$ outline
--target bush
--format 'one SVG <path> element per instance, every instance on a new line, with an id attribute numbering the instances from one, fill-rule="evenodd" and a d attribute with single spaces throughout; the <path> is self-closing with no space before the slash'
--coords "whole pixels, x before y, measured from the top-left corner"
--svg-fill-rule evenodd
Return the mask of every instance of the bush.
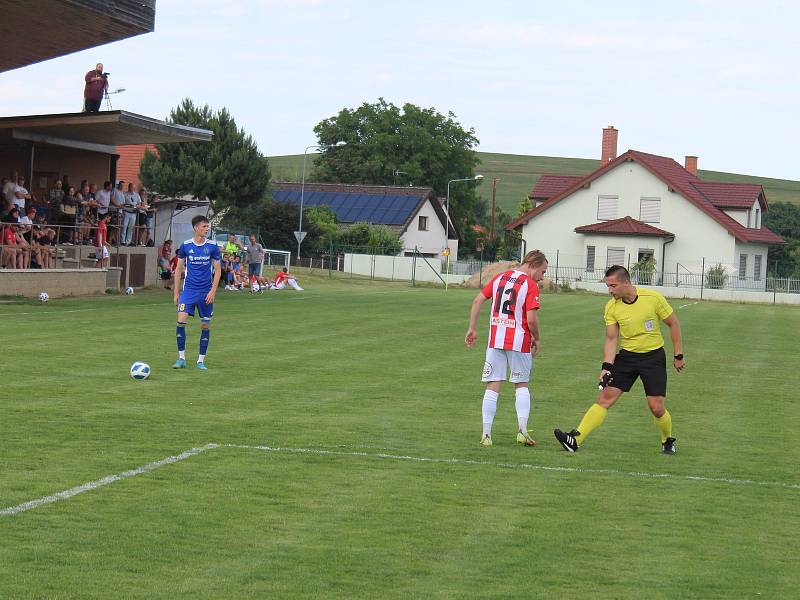
<path id="1" fill-rule="evenodd" d="M 725 266 L 720 263 L 706 270 L 705 279 L 706 279 L 705 284 L 707 288 L 714 289 L 723 289 L 728 279 Z"/>

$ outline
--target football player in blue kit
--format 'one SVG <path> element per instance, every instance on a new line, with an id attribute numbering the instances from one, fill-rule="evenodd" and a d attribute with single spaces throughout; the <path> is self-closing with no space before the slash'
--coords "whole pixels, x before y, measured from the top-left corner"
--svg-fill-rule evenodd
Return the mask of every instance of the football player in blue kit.
<path id="1" fill-rule="evenodd" d="M 178 310 L 178 316 L 176 332 L 179 359 L 172 365 L 174 369 L 186 368 L 185 353 L 187 316 L 193 316 L 196 308 L 201 322 L 200 348 L 196 368 L 206 371 L 205 360 L 210 338 L 210 323 L 213 313 L 213 304 L 221 275 L 221 252 L 216 243 L 206 239 L 209 228 L 209 220 L 203 216 L 197 216 L 192 219 L 192 224 L 195 234 L 193 238 L 183 242 L 177 251 L 178 262 L 175 271 L 174 301 Z M 181 291 L 180 282 L 185 269 L 186 277 Z"/>

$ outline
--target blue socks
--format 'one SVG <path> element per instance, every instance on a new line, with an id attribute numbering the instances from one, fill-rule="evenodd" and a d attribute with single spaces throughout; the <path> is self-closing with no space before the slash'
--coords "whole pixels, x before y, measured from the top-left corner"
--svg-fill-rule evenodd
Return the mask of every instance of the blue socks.
<path id="1" fill-rule="evenodd" d="M 210 329 L 201 329 L 199 351 L 199 355 L 203 357 L 207 354 L 207 351 L 210 339 Z"/>
<path id="2" fill-rule="evenodd" d="M 178 322 L 176 328 L 176 333 L 177 347 L 179 352 L 184 352 L 186 344 L 186 336 L 185 323 Z"/>

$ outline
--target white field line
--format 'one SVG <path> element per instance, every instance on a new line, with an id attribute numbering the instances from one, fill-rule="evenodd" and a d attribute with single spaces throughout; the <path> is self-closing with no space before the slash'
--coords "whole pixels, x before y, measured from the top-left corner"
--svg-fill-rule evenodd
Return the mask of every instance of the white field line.
<path id="1" fill-rule="evenodd" d="M 221 447 L 246 450 L 257 450 L 262 452 L 339 457 L 348 457 L 469 466 L 485 466 L 497 468 L 587 474 L 597 474 L 646 479 L 670 479 L 724 484 L 742 486 L 767 486 L 787 489 L 800 490 L 800 484 L 770 481 L 762 481 L 721 477 L 696 476 L 659 473 L 557 466 L 536 465 L 525 463 L 510 463 L 468 459 L 424 457 L 380 452 L 350 452 L 313 448 L 272 447 L 259 445 L 225 444 L 210 443 L 203 446 L 190 449 L 178 454 L 120 473 L 104 477 L 57 493 L 0 510 L 0 517 L 14 515 L 43 505 L 65 500 L 82 493 L 94 490 L 124 479 L 137 476 L 154 470 Z"/>
<path id="2" fill-rule="evenodd" d="M 696 305 L 700 302 L 695 302 L 679 306 L 678 308 L 681 309 L 695 305 Z"/>
<path id="3" fill-rule="evenodd" d="M 209 443 L 203 446 L 190 449 L 178 454 L 126 471 L 117 474 L 111 475 L 47 496 L 4 509 L 0 509 L 0 516 L 14 515 L 44 505 L 68 499 L 76 495 L 108 485 L 124 479 L 137 476 L 154 470 L 161 467 L 175 463 L 219 447 L 218 444 Z"/>
<path id="4" fill-rule="evenodd" d="M 615 475 L 627 477 L 661 479 L 670 479 L 694 481 L 724 483 L 733 485 L 752 486 L 769 486 L 800 490 L 800 484 L 796 483 L 761 481 L 734 478 L 681 475 L 666 473 L 639 472 L 610 469 L 598 469 L 570 467 L 535 465 L 524 463 L 507 463 L 455 458 L 434 458 L 384 453 L 354 452 L 348 452 L 310 448 L 297 448 L 228 444 L 223 444 L 228 448 L 251 449 L 267 452 L 329 456 L 354 457 L 456 465 L 475 466 L 489 466 L 501 468 L 535 470 L 557 472 Z"/>

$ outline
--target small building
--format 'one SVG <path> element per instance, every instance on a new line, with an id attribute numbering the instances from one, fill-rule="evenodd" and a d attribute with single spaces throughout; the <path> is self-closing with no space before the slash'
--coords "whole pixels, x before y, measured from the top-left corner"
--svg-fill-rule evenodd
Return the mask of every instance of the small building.
<path id="1" fill-rule="evenodd" d="M 446 212 L 441 201 L 430 187 L 375 186 L 348 184 L 306 183 L 304 188 L 297 182 L 273 182 L 271 186 L 273 197 L 277 202 L 292 202 L 300 207 L 302 194 L 302 206 L 306 209 L 313 206 L 327 206 L 333 211 L 341 228 L 358 223 L 369 223 L 375 225 L 385 225 L 398 233 L 403 246 L 403 254 L 412 255 L 416 247 L 423 256 L 440 257 L 445 247 L 445 235 L 452 260 L 457 260 L 459 239 L 459 234 Z"/>
<path id="2" fill-rule="evenodd" d="M 766 278 L 768 245 L 784 243 L 781 238 L 761 223 L 768 206 L 762 185 L 757 184 L 704 181 L 697 176 L 697 157 L 688 155 L 684 166 L 670 158 L 632 150 L 616 156 L 616 128 L 604 129 L 603 154 L 600 167 L 586 176 L 542 175 L 530 194 L 534 208 L 510 223 L 506 228 L 521 230 L 524 248 L 539 248 L 558 255 L 560 267 L 572 267 L 590 279 L 613 264 L 628 266 L 654 260 L 655 272 L 652 283 L 679 284 L 681 274 L 700 275 L 719 264 L 737 283 L 737 287 L 763 287 Z"/>

